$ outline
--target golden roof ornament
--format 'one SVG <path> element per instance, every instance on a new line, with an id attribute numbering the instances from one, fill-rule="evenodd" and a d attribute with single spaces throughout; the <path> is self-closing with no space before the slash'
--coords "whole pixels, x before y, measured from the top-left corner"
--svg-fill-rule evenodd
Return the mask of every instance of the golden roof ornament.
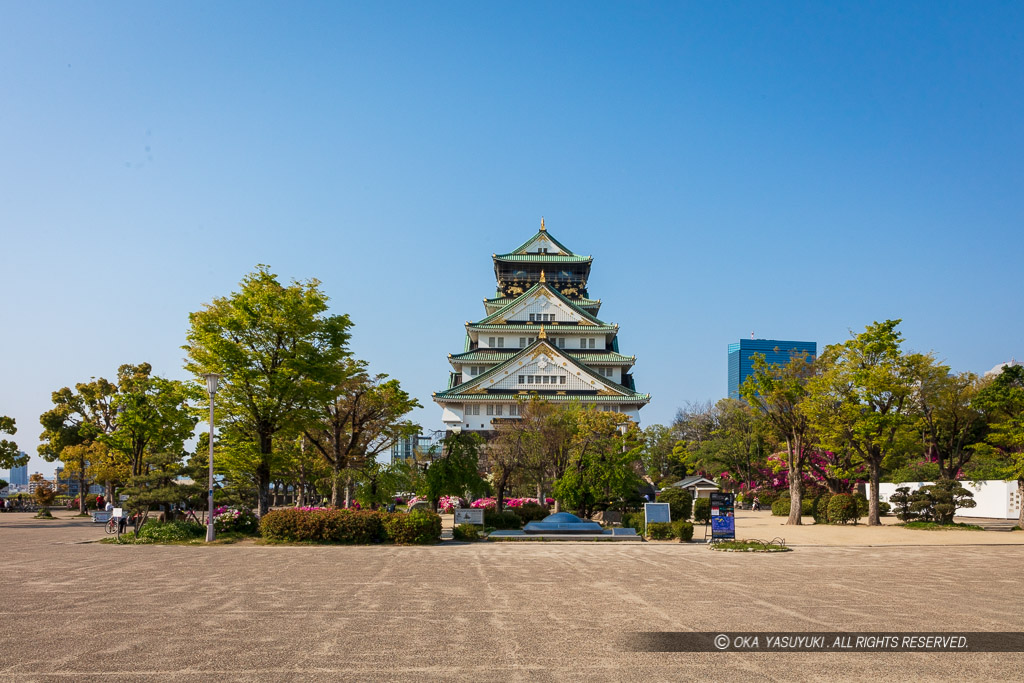
<path id="1" fill-rule="evenodd" d="M 540 274 L 540 277 L 539 282 L 544 283 L 546 282 L 546 278 L 544 270 L 542 270 Z"/>
<path id="2" fill-rule="evenodd" d="M 538 333 L 538 339 L 546 339 L 547 337 L 545 330 L 543 325 L 542 324 Z"/>
<path id="3" fill-rule="evenodd" d="M 543 216 L 541 220 L 540 231 L 542 232 L 546 232 L 545 221 Z"/>

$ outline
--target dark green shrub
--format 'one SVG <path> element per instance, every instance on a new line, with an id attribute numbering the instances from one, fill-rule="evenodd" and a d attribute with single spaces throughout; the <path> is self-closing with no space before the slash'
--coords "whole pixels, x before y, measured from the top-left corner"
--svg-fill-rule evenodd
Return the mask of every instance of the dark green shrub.
<path id="1" fill-rule="evenodd" d="M 453 527 L 453 539 L 459 541 L 474 542 L 479 540 L 480 527 L 472 524 L 461 524 Z"/>
<path id="2" fill-rule="evenodd" d="M 260 534 L 265 538 L 282 541 L 349 544 L 368 544 L 382 541 L 383 535 L 382 520 L 386 513 L 340 509 L 304 510 L 291 508 L 269 511 L 260 521 Z"/>
<path id="3" fill-rule="evenodd" d="M 878 505 L 879 505 L 879 515 L 889 515 L 891 512 L 891 507 L 889 503 L 884 501 L 880 501 Z"/>
<path id="4" fill-rule="evenodd" d="M 711 510 L 710 499 L 698 497 L 693 504 L 693 518 L 696 523 L 708 524 L 710 522 Z"/>
<path id="5" fill-rule="evenodd" d="M 855 522 L 859 520 L 860 516 L 856 499 L 852 496 L 848 494 L 837 494 L 830 499 L 828 506 L 828 518 L 830 523 L 835 524 L 845 524 L 851 521 Z"/>
<path id="6" fill-rule="evenodd" d="M 506 509 L 500 512 L 495 509 L 485 509 L 484 514 L 484 526 L 500 530 L 514 530 L 522 528 L 523 524 L 522 518 L 515 512 L 510 509 Z"/>
<path id="7" fill-rule="evenodd" d="M 814 513 L 814 499 L 810 497 L 803 497 L 801 500 L 801 516 L 812 516 Z"/>
<path id="8" fill-rule="evenodd" d="M 540 521 L 550 515 L 549 509 L 545 506 L 535 503 L 527 503 L 517 508 L 506 508 L 519 516 L 523 524 L 533 521 Z"/>
<path id="9" fill-rule="evenodd" d="M 867 517 L 869 510 L 869 503 L 866 496 L 859 494 L 853 496 L 857 506 L 858 517 Z"/>
<path id="10" fill-rule="evenodd" d="M 674 532 L 671 523 L 655 522 L 647 524 L 647 537 L 653 540 L 668 540 L 674 538 Z"/>
<path id="11" fill-rule="evenodd" d="M 687 520 L 691 516 L 693 501 L 691 494 L 686 490 L 676 487 L 670 486 L 661 492 L 657 497 L 657 502 L 662 503 L 668 503 L 670 506 L 670 517 L 673 521 L 680 520 Z"/>
<path id="12" fill-rule="evenodd" d="M 791 500 L 789 497 L 780 497 L 773 502 L 771 506 L 771 511 L 773 516 L 788 516 L 790 512 Z"/>
<path id="13" fill-rule="evenodd" d="M 138 538 L 154 543 L 187 541 L 205 536 L 206 531 L 205 527 L 193 523 L 179 522 L 169 522 L 163 523 L 153 520 L 146 522 L 139 530 Z"/>
<path id="14" fill-rule="evenodd" d="M 831 498 L 832 494 L 828 492 L 823 492 L 814 501 L 814 506 L 812 512 L 815 523 L 824 524 L 828 524 L 828 505 Z"/>
<path id="15" fill-rule="evenodd" d="M 912 509 L 913 495 L 909 487 L 898 487 L 895 492 L 890 497 L 890 501 L 895 505 L 896 515 L 899 520 L 905 522 L 914 520 L 917 516 L 916 512 Z"/>
<path id="16" fill-rule="evenodd" d="M 924 521 L 933 521 L 943 524 L 952 524 L 957 508 L 972 508 L 976 506 L 972 493 L 962 486 L 960 482 L 952 480 L 940 480 L 934 484 L 922 487 L 911 496 L 911 509 L 919 515 Z"/>
<path id="17" fill-rule="evenodd" d="M 623 513 L 622 520 L 622 528 L 633 528 L 637 534 L 644 535 L 644 530 L 645 518 L 644 513 L 632 512 L 634 513 Z"/>
<path id="18" fill-rule="evenodd" d="M 432 544 L 440 542 L 442 525 L 441 517 L 437 514 L 425 511 L 414 511 L 410 513 L 399 513 L 387 514 L 382 517 L 383 522 L 385 541 L 403 545 L 412 544 Z"/>
<path id="19" fill-rule="evenodd" d="M 694 532 L 694 525 L 690 522 L 683 520 L 678 520 L 672 523 L 674 536 L 680 539 L 680 541 L 685 542 L 692 540 Z"/>

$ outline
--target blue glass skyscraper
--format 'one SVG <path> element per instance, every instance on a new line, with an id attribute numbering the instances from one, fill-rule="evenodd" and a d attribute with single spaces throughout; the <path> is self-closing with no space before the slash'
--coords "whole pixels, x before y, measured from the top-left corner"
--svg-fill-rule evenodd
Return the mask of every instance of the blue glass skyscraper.
<path id="1" fill-rule="evenodd" d="M 761 339 L 749 339 L 728 345 L 728 398 L 740 399 L 739 389 L 753 369 L 752 355 L 756 353 L 764 354 L 767 362 L 784 365 L 788 363 L 792 355 L 806 352 L 812 357 L 816 357 L 816 342 Z"/>

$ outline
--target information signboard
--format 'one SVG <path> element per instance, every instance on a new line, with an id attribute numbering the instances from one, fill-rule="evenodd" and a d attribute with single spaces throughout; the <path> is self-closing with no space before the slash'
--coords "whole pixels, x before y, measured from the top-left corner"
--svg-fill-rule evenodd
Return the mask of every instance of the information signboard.
<path id="1" fill-rule="evenodd" d="M 725 492 L 712 492 L 710 496 L 711 512 L 711 528 L 712 540 L 735 540 L 734 494 Z"/>
<path id="2" fill-rule="evenodd" d="M 645 513 L 645 527 L 644 532 L 646 536 L 646 526 L 651 523 L 671 523 L 670 506 L 668 503 L 646 503 L 644 507 Z"/>
<path id="3" fill-rule="evenodd" d="M 472 524 L 484 526 L 484 510 L 481 508 L 456 508 L 454 511 L 454 524 Z"/>

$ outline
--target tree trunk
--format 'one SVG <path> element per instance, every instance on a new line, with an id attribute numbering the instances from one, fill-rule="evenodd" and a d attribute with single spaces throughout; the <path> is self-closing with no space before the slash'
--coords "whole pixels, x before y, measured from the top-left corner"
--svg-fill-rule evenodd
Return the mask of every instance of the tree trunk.
<path id="1" fill-rule="evenodd" d="M 86 514 L 86 499 L 87 491 L 85 485 L 84 469 L 85 465 L 84 461 L 80 463 L 78 480 L 79 488 L 79 492 L 80 514 Z"/>
<path id="2" fill-rule="evenodd" d="M 332 464 L 332 480 L 331 499 L 330 501 L 331 507 L 338 508 L 340 472 L 340 460 L 337 457 Z"/>
<path id="3" fill-rule="evenodd" d="M 554 513 L 557 513 L 561 511 L 561 505 L 559 499 L 556 497 L 554 501 L 553 510 Z"/>
<path id="4" fill-rule="evenodd" d="M 868 525 L 881 525 L 879 513 L 879 492 L 880 470 L 880 461 L 869 462 L 869 483 L 868 502 L 869 506 L 868 515 Z"/>
<path id="5" fill-rule="evenodd" d="M 256 468 L 257 488 L 258 493 L 257 512 L 257 516 L 261 518 L 269 511 L 270 503 L 269 487 L 270 483 L 270 469 L 268 464 L 264 462 L 259 464 Z"/>
<path id="6" fill-rule="evenodd" d="M 786 525 L 802 525 L 802 474 L 801 469 L 802 454 L 800 450 L 802 446 L 799 440 L 787 440 L 788 458 L 788 472 L 790 496 L 790 510 Z"/>
<path id="7" fill-rule="evenodd" d="M 536 486 L 537 494 L 537 498 L 538 504 L 542 506 L 546 506 L 543 488 L 543 484 L 541 479 L 538 479 Z"/>
<path id="8" fill-rule="evenodd" d="M 1021 504 L 1021 509 L 1018 521 L 1018 525 L 1024 530 L 1024 478 L 1018 478 L 1017 482 L 1018 484 L 1018 499 Z"/>
<path id="9" fill-rule="evenodd" d="M 345 493 L 345 508 L 349 508 L 351 506 L 352 486 L 352 476 L 346 477 L 344 495 Z"/>

